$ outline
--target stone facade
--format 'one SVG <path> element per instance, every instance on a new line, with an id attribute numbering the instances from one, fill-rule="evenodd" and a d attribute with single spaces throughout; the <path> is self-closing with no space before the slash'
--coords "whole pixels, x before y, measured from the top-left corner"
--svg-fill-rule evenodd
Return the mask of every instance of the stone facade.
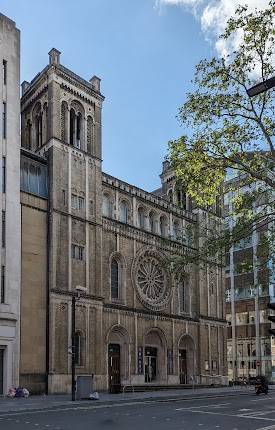
<path id="1" fill-rule="evenodd" d="M 210 218 L 219 219 L 216 215 L 193 209 L 190 201 L 185 207 L 175 204 L 178 193 L 175 188 L 175 179 L 166 163 L 161 178 L 163 187 L 151 194 L 102 172 L 101 163 L 101 111 L 104 98 L 100 91 L 100 79 L 95 76 L 89 81 L 85 81 L 60 64 L 60 52 L 53 48 L 49 54 L 49 64 L 31 83 L 23 82 L 22 111 L 22 145 L 29 157 L 38 156 L 48 165 L 48 203 L 47 226 L 40 224 L 41 229 L 47 229 L 47 253 L 48 267 L 47 280 L 35 277 L 32 282 L 46 292 L 48 299 L 48 317 L 36 326 L 41 331 L 45 320 L 47 334 L 45 379 L 50 392 L 69 392 L 71 379 L 71 356 L 68 352 L 71 344 L 71 300 L 77 289 L 82 292 L 76 306 L 76 348 L 77 374 L 93 374 L 96 389 L 101 390 L 120 385 L 151 384 L 166 385 L 210 383 L 225 384 L 227 380 L 226 347 L 226 331 L 223 275 L 221 267 L 200 269 L 195 266 L 184 267 L 178 277 L 170 270 L 169 258 L 193 250 L 198 244 L 197 237 L 199 226 Z M 23 309 L 22 321 L 32 317 Z M 30 189 L 28 193 L 40 194 L 38 187 L 36 192 Z M 21 355 L 27 354 L 27 347 Z M 47 315 L 47 305 L 43 311 Z"/>
<path id="2" fill-rule="evenodd" d="M 0 383 L 0 394 L 6 394 L 10 387 L 18 384 L 19 376 L 19 343 L 20 327 L 19 320 L 20 298 L 21 246 L 20 199 L 20 95 L 19 90 L 20 34 L 14 22 L 0 13 L 0 59 L 1 63 L 0 84 L 0 110 L 1 115 L 0 138 L 1 187 L 0 210 L 0 241 L 1 245 L 0 262 Z"/>

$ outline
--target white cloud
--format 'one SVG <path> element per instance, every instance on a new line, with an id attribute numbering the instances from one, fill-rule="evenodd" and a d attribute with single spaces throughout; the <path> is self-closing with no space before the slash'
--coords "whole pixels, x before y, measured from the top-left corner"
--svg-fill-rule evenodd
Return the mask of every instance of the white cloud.
<path id="1" fill-rule="evenodd" d="M 237 33 L 234 38 L 227 42 L 221 40 L 217 37 L 222 33 L 229 18 L 234 15 L 235 10 L 238 5 L 248 5 L 249 12 L 253 10 L 257 7 L 259 9 L 265 9 L 268 5 L 268 0 L 156 0 L 156 3 L 159 7 L 164 6 L 169 6 L 174 5 L 188 7 L 190 10 L 200 22 L 202 30 L 207 40 L 211 40 L 215 45 L 218 55 L 225 56 L 237 47 L 241 39 L 241 32 Z"/>

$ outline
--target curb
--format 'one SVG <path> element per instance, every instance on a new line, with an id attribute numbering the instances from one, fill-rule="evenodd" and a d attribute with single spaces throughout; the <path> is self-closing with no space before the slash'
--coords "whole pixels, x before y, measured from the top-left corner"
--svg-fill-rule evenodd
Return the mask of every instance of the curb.
<path id="1" fill-rule="evenodd" d="M 250 395 L 254 395 L 254 391 L 237 391 L 229 393 L 205 394 L 200 394 L 192 396 L 169 396 L 160 398 L 152 396 L 147 398 L 133 398 L 127 399 L 99 401 L 87 400 L 82 400 L 74 402 L 70 400 L 61 403 L 57 405 L 50 405 L 40 406 L 35 407 L 35 405 L 28 407 L 28 405 L 20 407 L 20 409 L 10 409 L 3 411 L 0 410 L 0 416 L 5 416 L 5 415 L 14 413 L 14 414 L 48 410 L 49 411 L 53 411 L 62 408 L 66 407 L 70 409 L 74 409 L 74 405 L 77 408 L 81 406 L 85 407 L 90 406 L 94 408 L 101 408 L 121 405 L 121 406 L 125 405 L 126 406 L 135 403 L 139 403 L 143 404 L 150 403 L 165 403 L 173 401 L 177 402 L 180 401 L 188 401 L 206 399 L 220 398 L 233 397 L 237 395 L 246 396 Z M 1 400 L 0 403 L 1 406 Z"/>

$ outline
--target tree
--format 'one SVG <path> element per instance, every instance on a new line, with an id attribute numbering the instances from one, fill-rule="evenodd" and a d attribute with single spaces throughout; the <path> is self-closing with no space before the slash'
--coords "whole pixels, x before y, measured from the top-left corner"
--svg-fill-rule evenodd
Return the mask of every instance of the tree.
<path id="1" fill-rule="evenodd" d="M 169 142 L 169 160 L 175 172 L 177 181 L 185 188 L 186 192 L 199 207 L 208 207 L 214 204 L 216 199 L 224 188 L 224 181 L 229 171 L 237 173 L 239 179 L 226 191 L 233 193 L 231 213 L 235 220 L 234 228 L 221 230 L 215 226 L 207 227 L 205 246 L 201 250 L 204 256 L 213 256 L 249 235 L 253 229 L 266 227 L 268 234 L 262 240 L 261 252 L 267 260 L 274 257 L 275 187 L 275 149 L 274 144 L 275 126 L 274 91 L 269 91 L 249 99 L 247 92 L 248 88 L 275 75 L 274 62 L 274 43 L 275 1 L 270 1 L 268 8 L 248 13 L 248 6 L 240 6 L 236 9 L 234 17 L 230 18 L 223 33 L 220 37 L 225 43 L 232 43 L 237 34 L 241 41 L 235 50 L 225 58 L 215 58 L 202 60 L 196 67 L 194 80 L 195 90 L 188 94 L 185 102 L 179 111 L 179 118 L 187 133 L 177 140 Z M 240 188 L 246 184 L 246 193 L 236 192 L 236 188 Z M 198 260 L 198 254 L 193 256 Z"/>

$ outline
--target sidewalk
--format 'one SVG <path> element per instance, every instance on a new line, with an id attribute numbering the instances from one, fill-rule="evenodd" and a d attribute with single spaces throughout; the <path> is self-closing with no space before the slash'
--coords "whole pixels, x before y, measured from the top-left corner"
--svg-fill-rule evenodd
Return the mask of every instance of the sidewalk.
<path id="1" fill-rule="evenodd" d="M 205 388 L 168 390 L 139 393 L 121 393 L 117 394 L 99 393 L 100 398 L 96 401 L 88 400 L 78 400 L 72 403 L 70 395 L 29 396 L 29 398 L 12 398 L 0 397 L 0 415 L 10 412 L 16 412 L 28 410 L 57 409 L 61 407 L 68 407 L 90 405 L 96 406 L 101 405 L 109 405 L 121 403 L 151 401 L 164 401 L 169 399 L 174 400 L 183 400 L 213 397 L 223 397 L 237 395 L 246 395 L 254 393 L 254 387 L 252 386 L 244 387 L 237 386 L 233 387 Z"/>

